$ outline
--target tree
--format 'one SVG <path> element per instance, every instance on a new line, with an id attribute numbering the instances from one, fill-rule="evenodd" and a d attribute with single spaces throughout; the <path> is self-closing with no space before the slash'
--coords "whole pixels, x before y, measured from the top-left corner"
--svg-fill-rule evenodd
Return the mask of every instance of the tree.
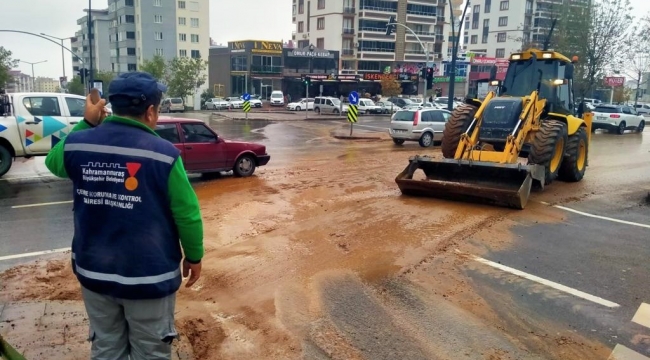
<path id="1" fill-rule="evenodd" d="M 82 97 L 85 93 L 85 87 L 83 83 L 82 85 L 81 78 L 78 76 L 74 76 L 72 80 L 68 82 L 67 87 L 69 93 L 73 94 L 82 95 Z"/>
<path id="2" fill-rule="evenodd" d="M 13 81 L 13 78 L 9 72 L 9 71 L 17 66 L 19 61 L 18 59 L 13 59 L 11 51 L 6 49 L 2 46 L 0 46 L 0 88 L 5 88 L 6 84 Z"/>
<path id="3" fill-rule="evenodd" d="M 402 93 L 402 89 L 401 84 L 394 79 L 386 77 L 381 80 L 381 92 L 383 97 L 389 97 L 396 96 Z"/>
<path id="4" fill-rule="evenodd" d="M 144 60 L 140 66 L 139 65 L 139 70 L 150 74 L 159 81 L 164 81 L 167 68 L 167 65 L 163 57 L 159 55 L 155 55 L 151 60 Z"/>
<path id="5" fill-rule="evenodd" d="M 203 91 L 201 95 L 201 104 L 203 104 L 207 101 L 215 97 L 213 90 L 209 89 L 207 89 Z"/>
<path id="6" fill-rule="evenodd" d="M 616 103 L 626 103 L 630 100 L 633 93 L 633 90 L 625 86 L 619 86 L 614 88 L 613 98 L 613 102 Z"/>
<path id="7" fill-rule="evenodd" d="M 167 77 L 168 95 L 172 97 L 178 97 L 185 98 L 194 94 L 195 90 L 204 84 L 208 76 L 204 73 L 207 68 L 207 62 L 199 58 L 178 57 L 171 60 L 168 65 Z"/>
<path id="8" fill-rule="evenodd" d="M 650 15 L 646 15 L 639 23 L 630 39 L 628 41 L 628 49 L 623 66 L 625 75 L 635 80 L 636 84 L 636 91 L 633 95 L 635 100 L 634 103 L 636 107 L 639 97 L 642 95 L 641 90 L 647 83 L 648 79 L 643 80 L 644 74 L 650 72 Z"/>

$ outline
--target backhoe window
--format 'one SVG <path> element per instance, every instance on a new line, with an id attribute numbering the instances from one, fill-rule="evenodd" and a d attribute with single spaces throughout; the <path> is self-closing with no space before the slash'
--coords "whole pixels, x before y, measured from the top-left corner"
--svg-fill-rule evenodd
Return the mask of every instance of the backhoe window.
<path id="1" fill-rule="evenodd" d="M 512 63 L 509 67 L 503 85 L 503 95 L 514 96 L 518 97 L 530 95 L 537 87 L 540 77 L 541 72 L 540 97 L 545 99 L 553 105 L 553 112 L 568 112 L 572 106 L 571 96 L 568 85 L 553 85 L 552 81 L 558 79 L 563 79 L 565 72 L 565 64 L 555 60 L 537 60 L 535 65 L 528 61 L 524 61 Z M 566 111 L 559 111 L 563 109 Z"/>

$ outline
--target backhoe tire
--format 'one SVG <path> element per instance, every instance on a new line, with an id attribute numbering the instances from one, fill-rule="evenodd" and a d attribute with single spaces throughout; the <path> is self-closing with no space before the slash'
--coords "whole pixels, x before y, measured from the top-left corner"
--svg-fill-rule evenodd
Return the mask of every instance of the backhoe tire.
<path id="1" fill-rule="evenodd" d="M 468 104 L 462 104 L 453 110 L 451 118 L 445 125 L 445 130 L 444 128 L 441 144 L 441 149 L 444 158 L 454 158 L 458 147 L 461 135 L 465 132 L 471 123 L 478 108 L 475 106 Z"/>
<path id="2" fill-rule="evenodd" d="M 579 182 L 584 176 L 588 162 L 588 155 L 589 145 L 586 127 L 580 127 L 576 133 L 568 137 L 568 141 L 565 149 L 565 153 L 558 176 L 559 180 L 570 182 Z"/>
<path id="3" fill-rule="evenodd" d="M 557 178 L 562 162 L 565 153 L 565 149 L 568 142 L 567 127 L 565 123 L 555 120 L 542 120 L 540 130 L 536 133 L 534 141 L 531 145 L 531 149 L 528 158 L 529 164 L 537 164 L 545 167 L 545 186 L 551 183 Z"/>

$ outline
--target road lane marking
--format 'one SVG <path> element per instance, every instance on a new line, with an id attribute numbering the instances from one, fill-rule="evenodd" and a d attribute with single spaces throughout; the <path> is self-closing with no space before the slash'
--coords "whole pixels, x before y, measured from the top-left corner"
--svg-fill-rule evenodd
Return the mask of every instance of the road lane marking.
<path id="1" fill-rule="evenodd" d="M 621 305 L 607 300 L 581 291 L 540 277 L 491 261 L 477 256 L 469 255 L 476 261 L 489 266 L 509 273 L 541 284 L 572 295 L 598 304 L 610 308 L 617 308 Z M 462 254 L 459 250 L 455 251 Z"/>
<path id="2" fill-rule="evenodd" d="M 650 328 L 650 304 L 644 303 L 642 303 L 632 319 L 632 322 L 634 322 L 645 327 Z"/>
<path id="3" fill-rule="evenodd" d="M 638 353 L 637 352 L 626 347 L 618 343 L 611 354 L 607 360 L 650 360 L 650 358 Z"/>
<path id="4" fill-rule="evenodd" d="M 14 209 L 23 208 L 33 207 L 46 206 L 64 204 L 68 204 L 74 202 L 71 200 L 69 201 L 63 201 L 53 202 L 39 203 L 33 204 L 19 205 L 13 206 L 10 208 Z"/>
<path id="5" fill-rule="evenodd" d="M 558 205 L 550 205 L 553 207 L 578 214 L 583 216 L 595 218 L 628 225 L 636 226 L 650 229 L 650 225 L 633 222 L 608 217 L 592 214 L 585 212 L 566 207 Z M 549 205 L 548 203 L 542 202 L 542 204 Z"/>
<path id="6" fill-rule="evenodd" d="M 0 257 L 0 261 L 3 261 L 15 259 L 27 257 L 30 257 L 44 255 L 48 254 L 64 252 L 70 250 L 69 246 L 68 248 L 61 248 L 57 249 L 49 250 L 34 252 L 4 256 Z"/>

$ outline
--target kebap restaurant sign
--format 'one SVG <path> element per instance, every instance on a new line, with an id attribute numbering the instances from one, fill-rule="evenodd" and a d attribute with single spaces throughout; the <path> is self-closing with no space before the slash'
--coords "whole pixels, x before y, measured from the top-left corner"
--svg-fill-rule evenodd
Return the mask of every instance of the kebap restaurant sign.
<path id="1" fill-rule="evenodd" d="M 295 49 L 289 52 L 287 56 L 292 57 L 317 58 L 328 58 L 333 59 L 335 55 L 327 50 L 315 48 L 312 50 L 308 47 L 300 49 Z"/>

